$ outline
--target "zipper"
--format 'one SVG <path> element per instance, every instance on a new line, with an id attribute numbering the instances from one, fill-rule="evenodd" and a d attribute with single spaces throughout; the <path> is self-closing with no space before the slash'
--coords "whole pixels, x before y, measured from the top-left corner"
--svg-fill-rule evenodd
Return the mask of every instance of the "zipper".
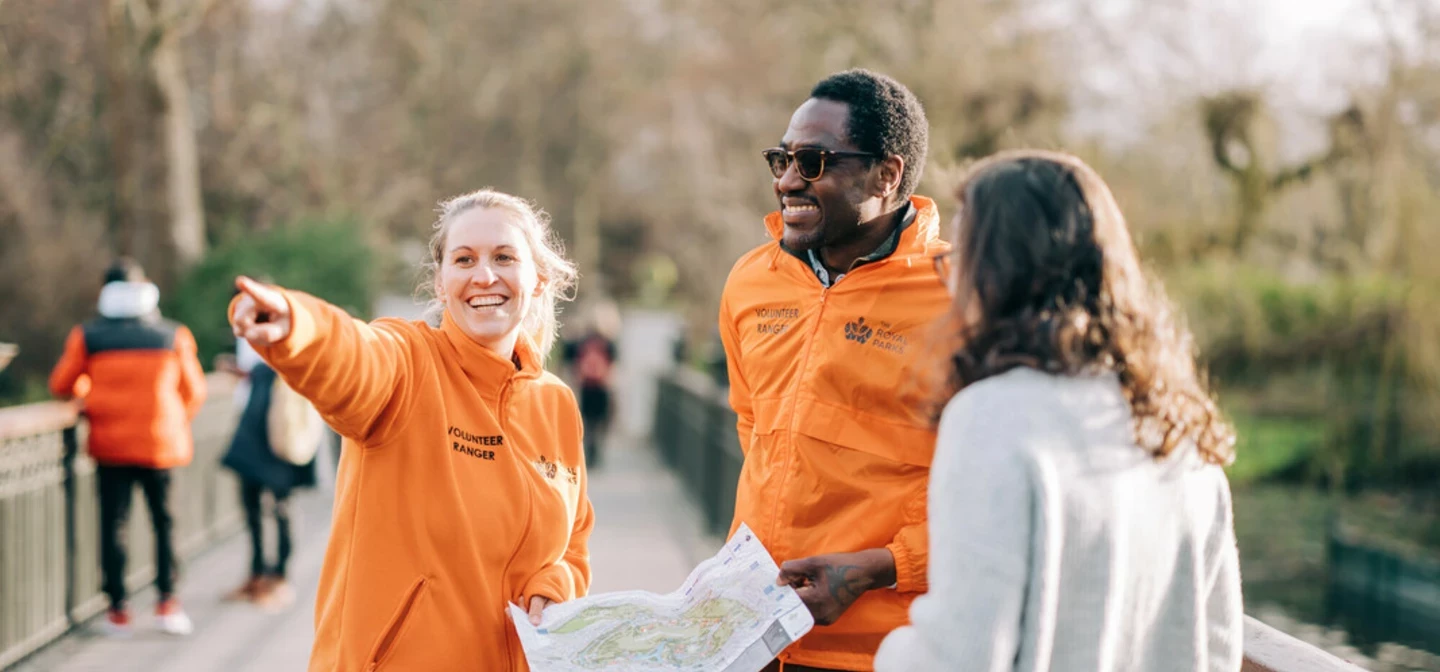
<path id="1" fill-rule="evenodd" d="M 789 430 L 788 443 L 781 480 L 778 490 L 782 495 L 790 478 L 795 456 L 794 438 L 798 425 L 798 393 L 803 381 L 807 374 L 810 357 L 822 323 L 828 299 L 829 287 L 822 286 L 820 294 L 820 307 L 815 318 L 813 328 L 807 338 L 804 355 L 801 360 L 801 367 L 797 374 L 790 395 L 792 405 L 791 410 L 791 422 Z M 778 507 L 771 507 L 773 512 L 768 538 L 776 540 L 780 514 Z"/>
<path id="2" fill-rule="evenodd" d="M 818 338 L 828 300 L 829 290 L 852 275 L 868 268 L 882 265 L 894 260 L 894 254 L 890 257 L 856 267 L 832 282 L 828 287 L 820 283 L 808 260 L 795 259 L 804 265 L 806 273 L 821 286 L 820 299 L 820 307 L 811 332 L 808 336 L 800 368 L 790 394 L 792 404 L 789 437 L 790 444 L 785 456 L 782 480 L 777 491 L 782 493 L 790 478 L 795 456 L 794 437 L 798 428 L 798 392 L 808 370 L 808 365 L 815 341 Z M 776 539 L 780 516 L 779 507 L 775 505 L 772 509 L 768 538 Z"/>
<path id="3" fill-rule="evenodd" d="M 379 669 L 393 649 L 394 645 L 427 583 L 427 579 L 421 576 L 407 592 L 404 600 L 378 643 L 367 668 L 367 672 L 374 672 Z"/>
<path id="4" fill-rule="evenodd" d="M 523 470 L 534 470 L 534 466 L 523 455 L 511 437 L 510 452 L 516 459 L 510 461 L 521 471 L 519 480 L 526 504 L 522 510 L 526 513 L 524 526 L 519 539 L 506 563 L 502 575 L 502 590 L 507 596 L 510 592 L 505 583 L 512 565 L 528 538 L 533 521 L 534 496 L 529 483 L 530 474 Z M 508 435 L 506 419 L 509 397 L 515 376 L 510 376 L 502 386 L 499 401 L 498 420 L 502 436 Z M 514 658 L 508 634 L 504 639 L 507 660 Z M 521 604 L 522 609 L 528 610 L 528 604 Z"/>
<path id="5" fill-rule="evenodd" d="M 513 375 L 506 380 L 501 389 L 498 406 L 499 406 L 498 419 L 502 435 L 505 434 L 506 426 L 506 418 L 508 406 L 508 399 L 514 378 Z"/>

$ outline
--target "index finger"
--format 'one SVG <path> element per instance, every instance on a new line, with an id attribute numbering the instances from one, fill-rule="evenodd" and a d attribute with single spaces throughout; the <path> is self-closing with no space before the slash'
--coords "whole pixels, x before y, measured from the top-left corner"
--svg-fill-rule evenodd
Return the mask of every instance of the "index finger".
<path id="1" fill-rule="evenodd" d="M 246 276 L 237 276 L 236 283 L 237 289 L 252 297 L 261 309 L 267 311 L 282 311 L 287 307 L 283 296 L 274 290 Z"/>

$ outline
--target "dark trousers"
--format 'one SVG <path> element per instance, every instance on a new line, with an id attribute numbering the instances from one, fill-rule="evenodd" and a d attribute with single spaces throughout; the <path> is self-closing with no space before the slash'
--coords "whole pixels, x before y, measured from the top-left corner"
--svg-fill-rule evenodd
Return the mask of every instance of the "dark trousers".
<path id="1" fill-rule="evenodd" d="M 256 577 L 267 575 L 273 575 L 284 578 L 292 547 L 289 505 L 289 492 L 280 492 L 268 489 L 256 481 L 241 478 L 241 495 L 250 536 L 252 553 L 251 576 Z M 262 495 L 267 489 L 271 492 L 274 508 L 274 515 L 278 530 L 278 559 L 273 568 L 266 565 L 264 551 L 263 534 Z"/>
<path id="2" fill-rule="evenodd" d="M 178 573 L 178 566 L 172 538 L 173 520 L 168 504 L 171 475 L 169 470 L 130 466 L 98 466 L 96 470 L 100 505 L 100 545 L 104 592 L 108 597 L 112 608 L 123 608 L 126 597 L 125 575 L 126 557 L 125 529 L 129 516 L 134 486 L 140 486 L 150 513 L 156 545 L 156 584 L 162 599 L 173 597 Z"/>
<path id="3" fill-rule="evenodd" d="M 611 394 L 608 388 L 600 385 L 582 385 L 580 392 L 579 401 L 584 431 L 583 446 L 587 469 L 592 469 L 599 466 L 601 459 L 601 451 L 612 415 Z"/>

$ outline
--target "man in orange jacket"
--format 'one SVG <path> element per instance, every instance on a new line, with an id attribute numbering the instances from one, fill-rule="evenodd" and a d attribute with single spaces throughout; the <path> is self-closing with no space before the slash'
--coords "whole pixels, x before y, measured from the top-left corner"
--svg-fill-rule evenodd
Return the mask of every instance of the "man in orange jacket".
<path id="1" fill-rule="evenodd" d="M 130 617 L 126 607 L 124 530 L 135 485 L 139 484 L 151 515 L 156 545 L 156 582 L 161 597 L 156 609 L 156 627 L 169 634 L 188 635 L 193 626 L 174 596 L 178 569 L 172 539 L 172 518 L 168 504 L 171 469 L 189 464 L 194 453 L 190 425 L 205 400 L 205 382 L 194 339 L 187 327 L 161 318 L 158 311 L 159 292 L 135 262 L 124 258 L 108 269 L 98 302 L 98 317 L 72 329 L 49 382 L 51 393 L 60 398 L 83 398 L 89 423 L 88 452 L 97 464 L 103 586 L 111 604 L 104 627 L 114 636 L 130 633 Z"/>
<path id="2" fill-rule="evenodd" d="M 909 602 L 925 590 L 928 548 L 925 502 L 934 434 L 917 389 L 908 386 L 926 329 L 944 313 L 950 299 L 935 266 L 950 248 L 940 238 L 935 202 L 913 194 L 927 151 L 928 121 L 916 96 L 894 79 L 864 70 L 850 70 L 822 80 L 795 112 L 779 147 L 765 151 L 780 208 L 765 221 L 773 240 L 744 255 L 733 267 L 722 296 L 719 324 L 728 362 L 730 401 L 739 417 L 738 432 L 745 455 L 732 528 L 747 522 L 781 563 L 779 582 L 794 586 L 815 616 L 817 627 L 779 656 L 785 670 L 869 670 L 884 634 L 906 623 Z"/>

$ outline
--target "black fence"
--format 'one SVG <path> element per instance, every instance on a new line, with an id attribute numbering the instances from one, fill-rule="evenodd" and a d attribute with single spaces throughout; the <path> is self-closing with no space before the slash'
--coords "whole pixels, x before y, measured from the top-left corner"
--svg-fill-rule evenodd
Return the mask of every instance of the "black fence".
<path id="1" fill-rule="evenodd" d="M 666 464 L 677 473 L 701 507 L 710 534 L 725 535 L 733 518 L 736 490 L 743 458 L 736 433 L 736 416 L 727 401 L 726 390 L 696 371 L 681 369 L 659 378 L 654 425 L 653 440 Z"/>
<path id="2" fill-rule="evenodd" d="M 94 463 L 83 453 L 85 424 L 68 404 L 51 402 L 0 409 L 0 668 L 4 668 L 69 631 L 75 625 L 103 611 L 106 605 L 100 586 L 98 509 Z M 191 465 L 176 470 L 171 495 L 176 551 L 184 561 L 243 528 L 237 481 L 218 462 L 228 443 L 235 419 L 228 377 L 210 376 L 208 401 L 193 425 L 196 455 Z M 127 531 L 128 549 L 127 582 L 134 590 L 154 581 L 154 540 L 143 498 L 136 494 Z"/>

